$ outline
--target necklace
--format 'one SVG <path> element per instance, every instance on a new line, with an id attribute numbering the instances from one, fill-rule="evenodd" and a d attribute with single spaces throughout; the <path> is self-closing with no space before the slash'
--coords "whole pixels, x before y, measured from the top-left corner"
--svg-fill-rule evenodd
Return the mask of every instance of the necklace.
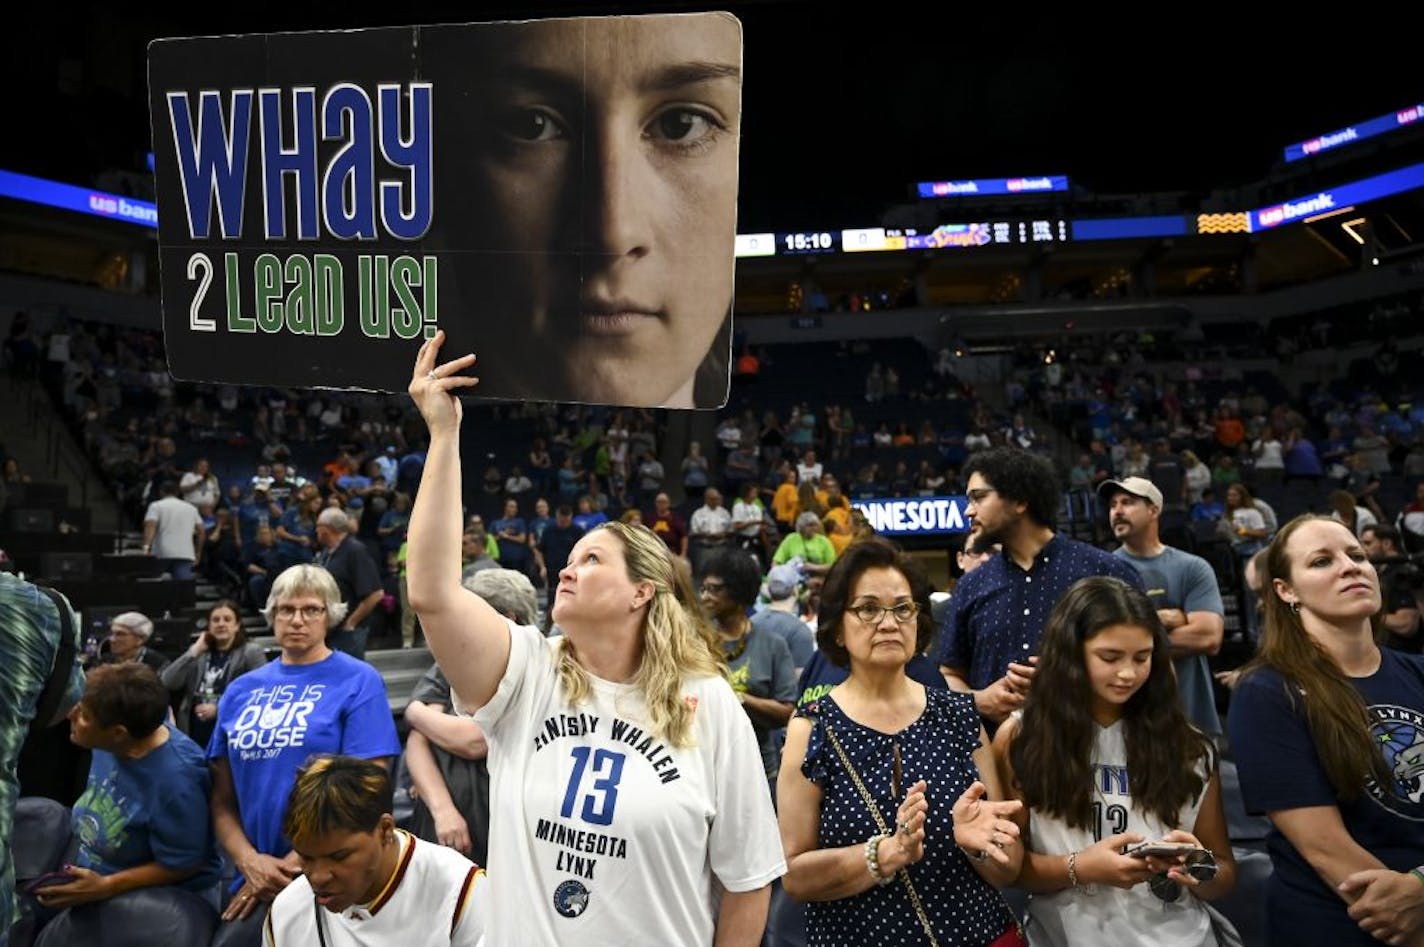
<path id="1" fill-rule="evenodd" d="M 750 635 L 751 623 L 747 617 L 741 616 L 739 623 L 739 636 L 734 646 L 728 651 L 728 641 L 723 641 L 724 656 L 729 665 L 737 660 L 746 650 Z"/>

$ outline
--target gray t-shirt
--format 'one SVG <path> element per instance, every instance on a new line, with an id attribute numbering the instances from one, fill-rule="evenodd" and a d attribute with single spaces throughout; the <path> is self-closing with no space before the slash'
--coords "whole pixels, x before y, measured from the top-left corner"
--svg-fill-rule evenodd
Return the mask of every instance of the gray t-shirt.
<path id="1" fill-rule="evenodd" d="M 809 663 L 811 656 L 816 650 L 815 638 L 807 624 L 793 613 L 771 608 L 765 608 L 753 616 L 752 623 L 754 629 L 774 632 L 786 642 L 795 668 L 803 668 Z"/>
<path id="2" fill-rule="evenodd" d="M 790 652 L 784 639 L 775 633 L 760 631 L 753 626 L 747 633 L 745 650 L 734 658 L 729 658 L 730 679 L 733 689 L 756 697 L 781 701 L 794 705 L 797 694 L 797 682 Z M 780 744 L 773 736 L 780 728 L 775 729 L 765 726 L 756 716 L 748 714 L 755 730 L 767 775 L 773 775 L 779 767 Z"/>
<path id="3" fill-rule="evenodd" d="M 1146 558 L 1134 556 L 1121 546 L 1114 554 L 1131 563 L 1141 575 L 1148 596 L 1156 609 L 1176 608 L 1188 613 L 1206 611 L 1224 615 L 1224 608 L 1214 572 L 1204 559 L 1168 546 L 1156 557 Z M 1205 654 L 1174 659 L 1178 688 L 1188 720 L 1212 738 L 1224 733 L 1216 708 L 1208 662 Z"/>
<path id="4" fill-rule="evenodd" d="M 455 806 L 465 820 L 472 844 L 471 859 L 481 866 L 487 864 L 489 836 L 490 810 L 489 772 L 486 759 L 470 760 L 453 754 L 431 742 L 430 748 Z M 413 689 L 410 700 L 443 705 L 444 714 L 456 716 L 449 684 L 437 664 L 428 669 Z M 431 842 L 439 843 L 433 816 L 423 800 L 417 798 L 410 828 L 416 836 Z"/>

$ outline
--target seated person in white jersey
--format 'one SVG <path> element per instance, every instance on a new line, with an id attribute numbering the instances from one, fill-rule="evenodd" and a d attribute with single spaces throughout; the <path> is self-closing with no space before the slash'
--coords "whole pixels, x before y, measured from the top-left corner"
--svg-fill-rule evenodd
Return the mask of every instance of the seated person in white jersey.
<path id="1" fill-rule="evenodd" d="M 303 872 L 275 898 L 264 928 L 264 947 L 281 947 L 318 944 L 328 947 L 478 947 L 484 935 L 487 887 L 483 871 L 455 850 L 418 839 L 394 826 L 392 781 L 382 764 L 355 757 L 324 755 L 314 757 L 298 772 L 286 808 L 282 828 L 291 841 Z"/>

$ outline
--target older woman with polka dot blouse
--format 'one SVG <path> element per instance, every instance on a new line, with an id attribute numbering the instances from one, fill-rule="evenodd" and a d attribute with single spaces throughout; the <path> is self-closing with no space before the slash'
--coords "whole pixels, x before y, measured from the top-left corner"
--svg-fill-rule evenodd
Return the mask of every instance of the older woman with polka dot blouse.
<path id="1" fill-rule="evenodd" d="M 906 676 L 905 665 L 925 647 L 930 635 L 929 587 L 921 571 L 888 541 L 872 539 L 851 546 L 828 573 L 822 593 L 817 644 L 829 660 L 849 668 L 849 677 L 825 696 L 801 709 L 789 724 L 777 787 L 780 828 L 789 868 L 782 881 L 789 896 L 807 903 L 807 942 L 814 947 L 873 947 L 877 945 L 1006 945 L 1023 943 L 1017 922 L 996 889 L 1016 878 L 1024 854 L 1012 816 L 1020 804 L 1002 799 L 987 740 L 970 694 L 928 689 Z"/>

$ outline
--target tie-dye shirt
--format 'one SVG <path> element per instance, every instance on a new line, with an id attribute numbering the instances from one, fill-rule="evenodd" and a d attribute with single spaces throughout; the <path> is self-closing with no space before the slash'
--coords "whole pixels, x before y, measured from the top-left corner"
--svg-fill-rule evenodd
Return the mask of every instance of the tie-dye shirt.
<path id="1" fill-rule="evenodd" d="M 40 697 L 52 672 L 57 655 L 63 625 L 55 602 L 35 585 L 7 573 L 0 573 L 0 650 L 5 659 L 0 661 L 0 936 L 9 931 L 14 909 L 14 862 L 11 848 L 15 807 L 20 792 L 16 766 Z M 76 639 L 76 658 L 60 709 L 72 706 L 83 694 L 84 676 L 78 661 L 78 622 L 71 609 L 69 626 Z"/>

